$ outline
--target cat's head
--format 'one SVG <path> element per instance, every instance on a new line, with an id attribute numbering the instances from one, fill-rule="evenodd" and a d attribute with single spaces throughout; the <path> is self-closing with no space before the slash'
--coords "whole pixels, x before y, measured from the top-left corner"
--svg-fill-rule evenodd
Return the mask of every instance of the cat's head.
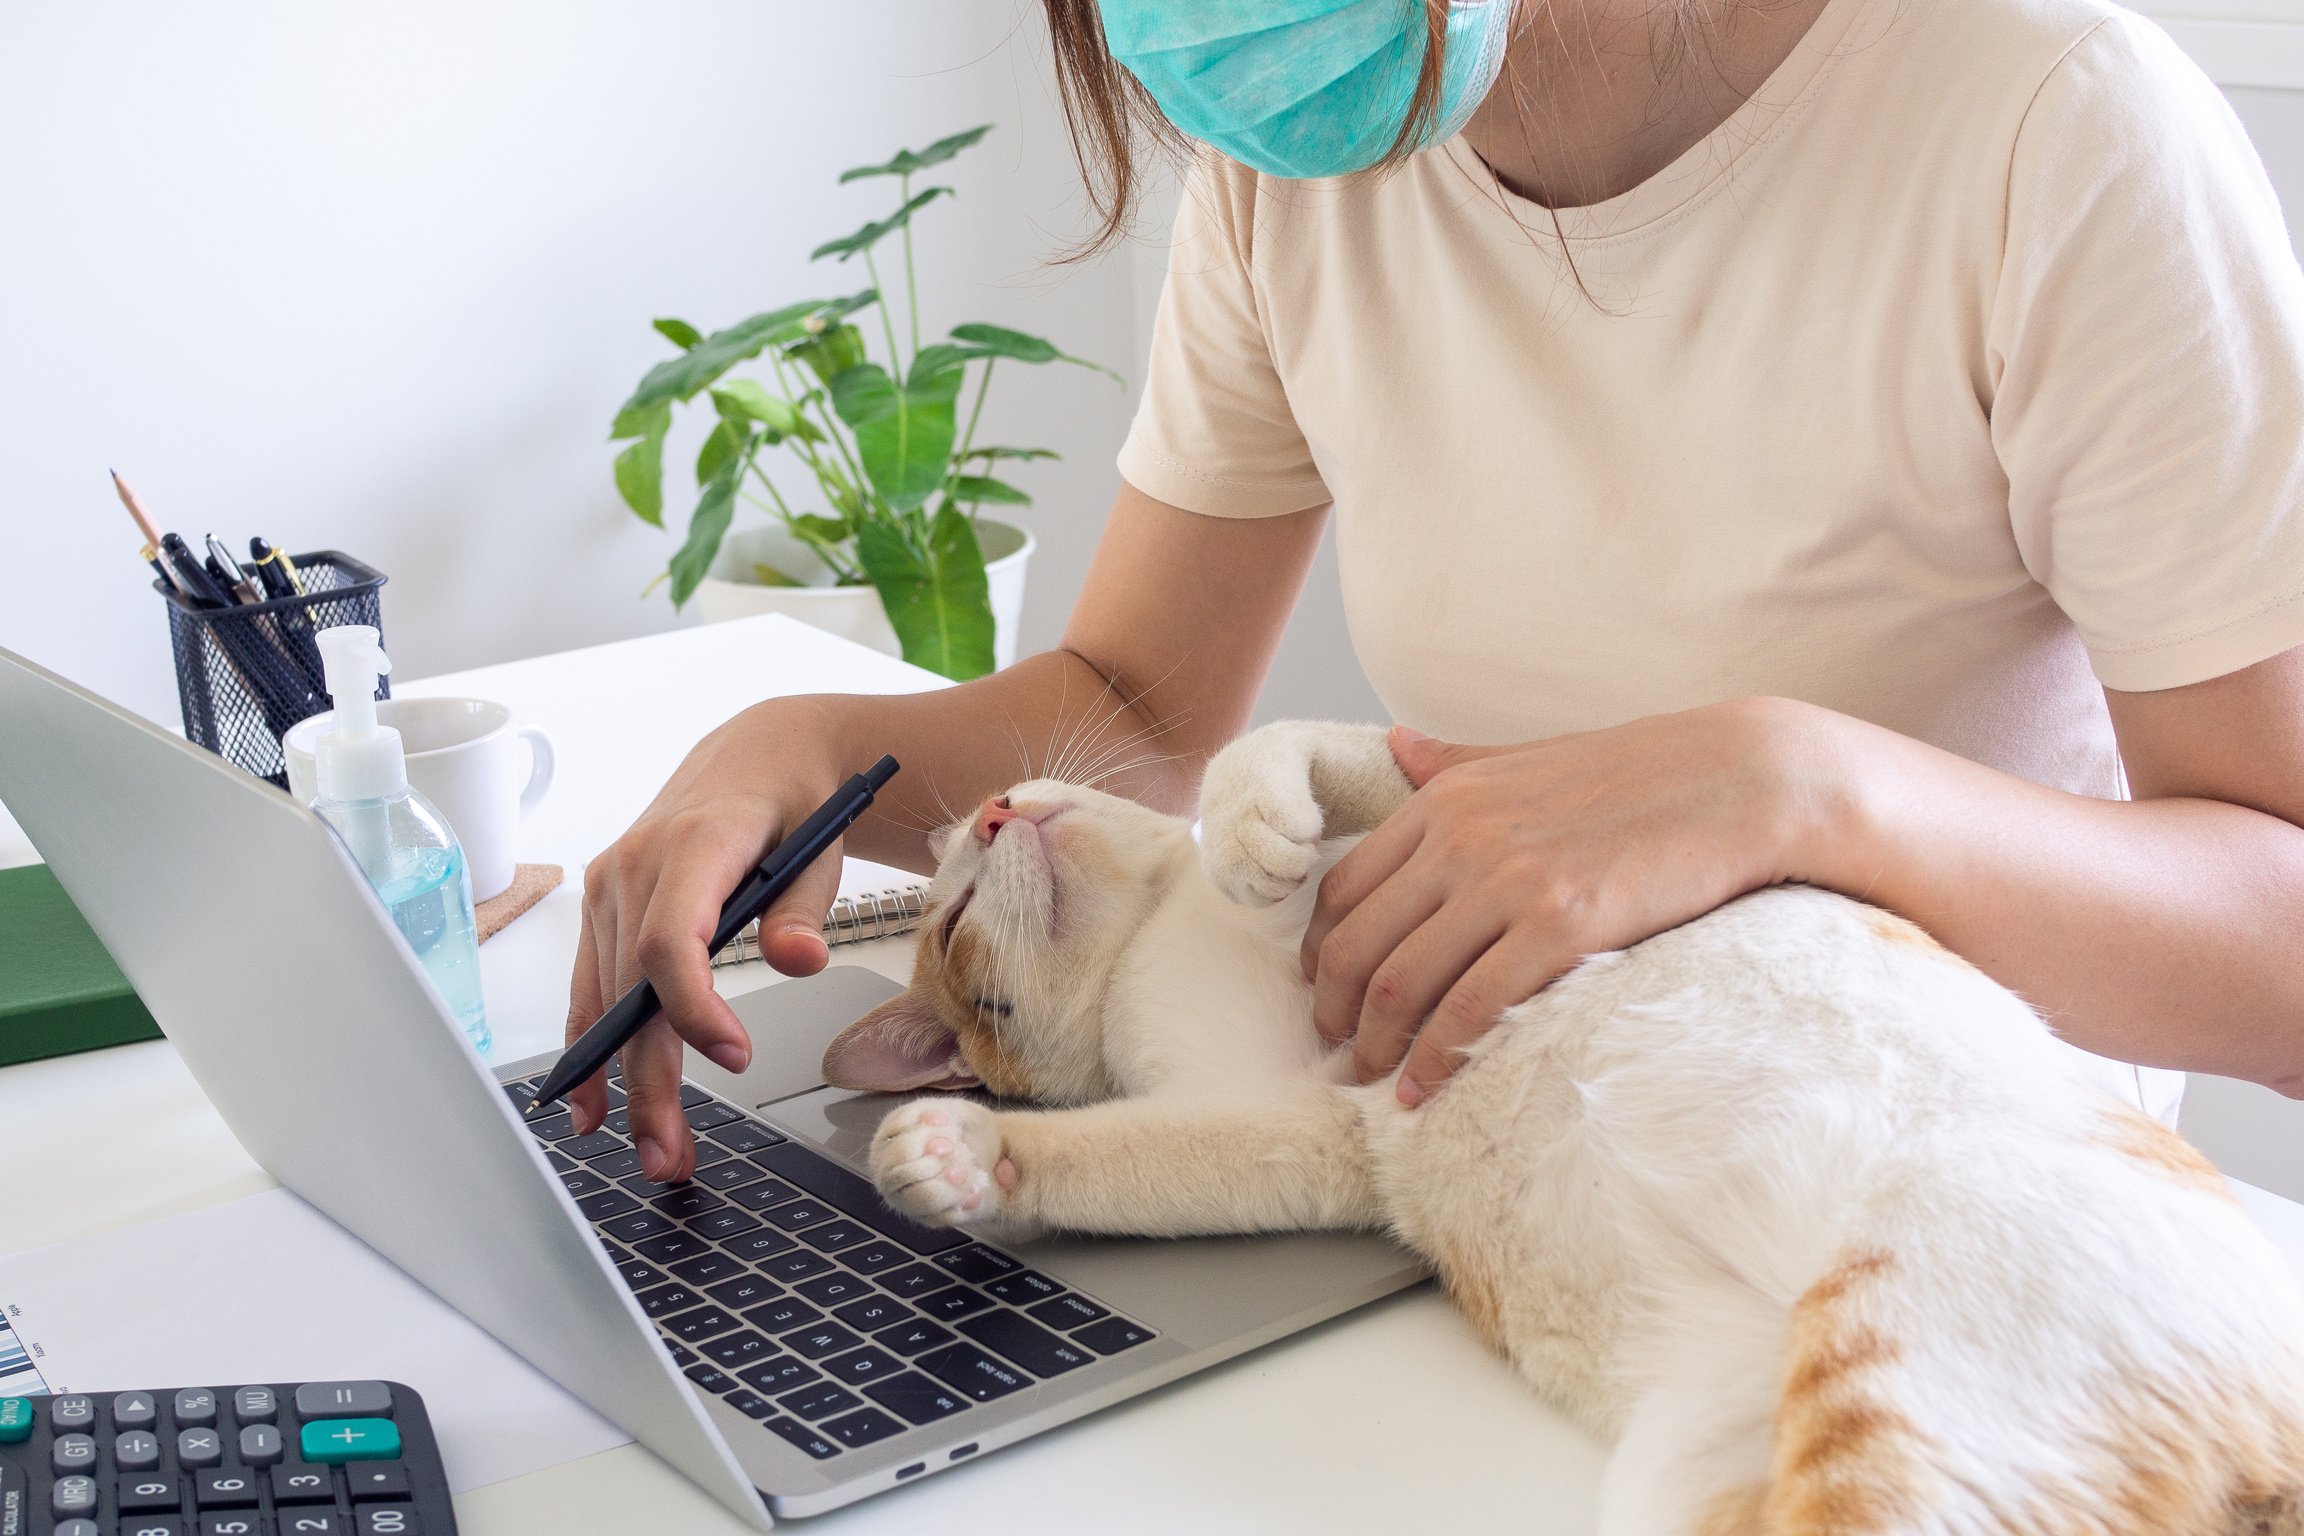
<path id="1" fill-rule="evenodd" d="M 909 990 L 842 1031 L 825 1053 L 824 1076 L 834 1085 L 871 1092 L 985 1087 L 1000 1095 L 1063 1104 L 1090 1102 L 1113 1092 L 1101 1055 L 1100 1000 L 1126 942 L 1196 855 L 1187 822 L 1110 794 L 1050 779 L 1034 779 L 1017 785 L 937 835 L 938 870 L 931 885 Z"/>

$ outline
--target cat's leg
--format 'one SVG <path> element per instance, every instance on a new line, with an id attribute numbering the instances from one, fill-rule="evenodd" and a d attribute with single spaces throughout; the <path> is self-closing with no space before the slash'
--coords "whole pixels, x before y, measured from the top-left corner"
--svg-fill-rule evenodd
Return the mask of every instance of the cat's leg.
<path id="1" fill-rule="evenodd" d="M 1783 1310 L 1743 1287 L 1721 1286 L 1684 1290 L 1674 1297 L 1669 1327 L 1651 1317 L 1632 1350 L 1656 1364 L 1632 1367 L 1649 1380 L 1624 1417 L 1603 1480 L 1598 1536 L 1760 1536 L 1771 1474 L 1771 1428 L 1783 1372 L 1786 1324 Z"/>
<path id="2" fill-rule="evenodd" d="M 1302 884 L 1318 860 L 1322 840 L 1366 833 L 1406 802 L 1412 788 L 1390 754 L 1385 727 L 1292 721 L 1263 726 L 1228 745 L 1208 765 L 1200 791 L 1203 868 L 1223 894 L 1246 905 L 1266 905 L 1280 900 Z"/>
<path id="3" fill-rule="evenodd" d="M 1233 1101 L 1145 1098 L 1053 1111 L 995 1111 L 968 1099 L 928 1098 L 905 1105 L 887 1115 L 871 1146 L 871 1168 L 882 1194 L 896 1209 L 930 1224 L 993 1220 L 1087 1232 L 1156 1236 L 1372 1226 L 1379 1220 L 1356 1108 L 1335 1090 L 1307 1089 Z"/>

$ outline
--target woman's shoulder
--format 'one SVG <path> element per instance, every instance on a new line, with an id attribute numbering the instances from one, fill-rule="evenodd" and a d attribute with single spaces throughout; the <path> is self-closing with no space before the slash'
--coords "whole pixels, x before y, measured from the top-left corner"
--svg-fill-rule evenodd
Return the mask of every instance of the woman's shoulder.
<path id="1" fill-rule="evenodd" d="M 2027 113 L 2050 82 L 2077 74 L 2100 76 L 2115 87 L 2156 97 L 2172 89 L 2189 93 L 2207 84 L 2205 75 L 2155 22 L 2108 0 L 1852 0 L 1864 8 L 1842 51 L 1854 58 L 1876 47 L 1879 67 L 1903 75 L 1905 84 L 1924 88 L 1935 82 L 1961 82 L 1955 95 L 1974 102 L 1986 91 Z"/>

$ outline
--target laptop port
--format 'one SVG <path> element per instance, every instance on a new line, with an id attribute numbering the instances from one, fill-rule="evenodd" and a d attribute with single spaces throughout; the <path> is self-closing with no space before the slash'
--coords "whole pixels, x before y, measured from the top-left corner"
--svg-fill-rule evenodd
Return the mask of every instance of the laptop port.
<path id="1" fill-rule="evenodd" d="M 975 1453 L 979 1448 L 977 1443 L 972 1442 L 952 1450 L 949 1454 L 949 1460 L 955 1461 Z"/>
<path id="2" fill-rule="evenodd" d="M 925 1463 L 915 1463 L 899 1470 L 896 1475 L 897 1481 L 902 1481 L 925 1471 Z"/>

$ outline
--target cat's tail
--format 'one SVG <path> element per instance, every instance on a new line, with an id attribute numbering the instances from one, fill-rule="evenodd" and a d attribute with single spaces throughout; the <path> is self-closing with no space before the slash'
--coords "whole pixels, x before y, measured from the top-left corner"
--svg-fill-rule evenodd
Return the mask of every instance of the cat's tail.
<path id="1" fill-rule="evenodd" d="M 2093 1242 L 2066 1248 L 2054 1234 L 2001 1226 L 1999 1248 L 1960 1251 L 1916 1222 L 1894 1222 L 1844 1249 L 1792 1306 L 1784 1371 L 1770 1435 L 1770 1479 L 1724 1507 L 1712 1536 L 1880 1536 L 1884 1533 L 2000 1533 L 2047 1536 L 2304 1536 L 2304 1315 L 2284 1266 L 2227 1195 L 2196 1195 L 2228 1203 L 2169 1222 L 2129 1205 L 2130 1253 Z M 2014 1207 L 1997 1215 L 2038 1218 Z"/>

